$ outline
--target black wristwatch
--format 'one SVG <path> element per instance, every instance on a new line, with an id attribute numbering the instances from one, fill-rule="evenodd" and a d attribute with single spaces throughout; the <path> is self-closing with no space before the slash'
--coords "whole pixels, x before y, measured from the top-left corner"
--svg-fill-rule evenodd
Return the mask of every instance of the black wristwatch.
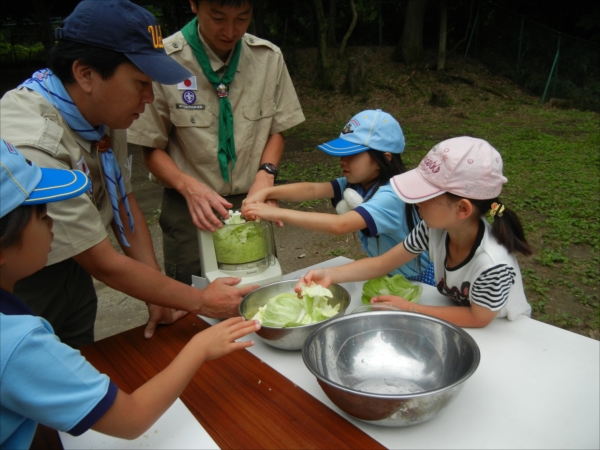
<path id="1" fill-rule="evenodd" d="M 274 176 L 274 179 L 276 179 L 278 174 L 278 167 L 273 164 L 269 163 L 265 163 L 261 165 L 260 165 L 258 171 L 263 170 L 270 174 Z"/>

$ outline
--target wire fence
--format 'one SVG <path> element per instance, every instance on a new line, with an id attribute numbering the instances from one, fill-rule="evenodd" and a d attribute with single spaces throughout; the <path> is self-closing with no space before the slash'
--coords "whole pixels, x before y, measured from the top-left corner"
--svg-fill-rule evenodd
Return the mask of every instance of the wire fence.
<path id="1" fill-rule="evenodd" d="M 464 56 L 472 57 L 486 64 L 493 71 L 510 78 L 534 95 L 540 96 L 542 104 L 554 98 L 568 106 L 589 110 L 600 111 L 600 43 L 580 39 L 562 34 L 517 14 L 494 6 L 484 5 L 477 13 Z"/>

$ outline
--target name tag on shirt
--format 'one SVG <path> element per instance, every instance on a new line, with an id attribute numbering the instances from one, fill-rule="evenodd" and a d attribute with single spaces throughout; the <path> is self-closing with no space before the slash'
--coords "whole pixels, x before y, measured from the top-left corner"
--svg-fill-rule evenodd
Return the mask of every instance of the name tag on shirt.
<path id="1" fill-rule="evenodd" d="M 197 90 L 197 85 L 196 76 L 192 76 L 177 85 L 178 90 Z"/>
<path id="2" fill-rule="evenodd" d="M 182 104 L 178 103 L 176 105 L 176 109 L 196 110 L 203 110 L 207 107 L 203 104 L 193 105 Z"/>

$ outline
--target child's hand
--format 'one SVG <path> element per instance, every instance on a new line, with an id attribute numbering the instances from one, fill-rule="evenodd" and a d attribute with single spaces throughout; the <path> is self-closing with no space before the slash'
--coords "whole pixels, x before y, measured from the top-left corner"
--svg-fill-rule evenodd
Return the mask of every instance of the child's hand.
<path id="1" fill-rule="evenodd" d="M 264 189 L 251 193 L 249 191 L 248 195 L 242 202 L 241 212 L 244 217 L 249 220 L 253 220 L 256 218 L 249 213 L 249 208 L 252 204 L 259 203 L 264 203 L 266 200 L 266 191 Z"/>
<path id="2" fill-rule="evenodd" d="M 246 198 L 243 200 L 242 205 L 261 202 L 263 204 L 266 200 L 267 196 L 267 192 L 264 188 L 260 190 L 255 191 L 257 192 L 249 192 Z"/>
<path id="3" fill-rule="evenodd" d="M 237 350 L 247 348 L 254 345 L 254 341 L 235 342 L 236 340 L 260 329 L 260 323 L 255 320 L 246 321 L 243 317 L 234 317 L 217 324 L 197 334 L 194 338 L 205 353 L 205 361 L 215 359 Z"/>
<path id="4" fill-rule="evenodd" d="M 248 219 L 253 220 L 259 218 L 263 220 L 274 221 L 279 221 L 280 217 L 281 209 L 275 206 L 265 203 L 245 203 L 242 207 L 242 214 Z"/>
<path id="5" fill-rule="evenodd" d="M 386 295 L 374 297 L 369 301 L 373 304 L 378 303 L 388 304 L 400 309 L 404 311 L 409 311 L 414 308 L 414 304 L 411 302 L 403 298 L 398 296 Z"/>
<path id="6" fill-rule="evenodd" d="M 304 286 L 311 286 L 312 282 L 314 282 L 324 287 L 328 287 L 333 283 L 327 269 L 317 269 L 315 270 L 311 270 L 299 280 L 294 289 L 298 294 L 300 294 Z"/>

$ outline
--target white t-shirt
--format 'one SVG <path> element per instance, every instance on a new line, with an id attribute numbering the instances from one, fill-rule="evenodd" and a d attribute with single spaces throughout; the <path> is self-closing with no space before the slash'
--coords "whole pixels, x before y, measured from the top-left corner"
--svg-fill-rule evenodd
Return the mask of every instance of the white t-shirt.
<path id="1" fill-rule="evenodd" d="M 435 281 L 438 291 L 453 300 L 457 305 L 468 306 L 473 303 L 499 313 L 496 318 L 506 317 L 511 321 L 519 317 L 531 315 L 531 308 L 527 301 L 524 291 L 520 270 L 515 256 L 509 253 L 505 247 L 498 243 L 491 233 L 491 227 L 485 220 L 481 220 L 478 235 L 470 254 L 462 264 L 451 268 L 446 267 L 448 232 L 443 229 L 430 229 L 422 220 L 402 243 L 409 252 L 418 254 L 429 250 L 429 256 L 434 265 Z"/>

